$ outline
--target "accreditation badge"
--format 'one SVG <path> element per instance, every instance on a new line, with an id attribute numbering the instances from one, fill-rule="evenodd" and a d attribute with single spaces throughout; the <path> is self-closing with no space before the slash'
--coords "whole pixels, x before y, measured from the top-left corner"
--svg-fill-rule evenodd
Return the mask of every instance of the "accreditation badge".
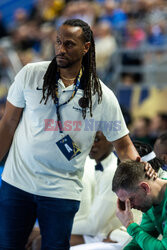
<path id="1" fill-rule="evenodd" d="M 57 142 L 56 143 L 59 148 L 64 155 L 69 161 L 71 160 L 81 153 L 80 149 L 76 144 L 71 138 L 69 135 L 66 135 L 66 136 Z"/>

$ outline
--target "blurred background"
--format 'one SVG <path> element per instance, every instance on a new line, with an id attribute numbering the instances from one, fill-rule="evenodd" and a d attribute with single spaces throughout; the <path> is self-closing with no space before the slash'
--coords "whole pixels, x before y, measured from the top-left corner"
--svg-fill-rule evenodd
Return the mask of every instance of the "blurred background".
<path id="1" fill-rule="evenodd" d="M 132 139 L 137 139 L 148 143 L 153 146 L 155 140 L 159 135 L 167 130 L 167 22 L 167 0 L 108 0 L 76 1 L 54 0 L 30 0 L 26 1 L 18 0 L 0 0 L 0 119 L 4 111 L 7 92 L 9 87 L 13 81 L 14 77 L 21 68 L 28 63 L 44 60 L 51 60 L 54 56 L 54 46 L 57 28 L 68 18 L 79 18 L 89 23 L 93 31 L 96 45 L 96 51 L 97 71 L 98 75 L 105 84 L 114 91 L 120 103 L 125 119 L 130 130 Z"/>

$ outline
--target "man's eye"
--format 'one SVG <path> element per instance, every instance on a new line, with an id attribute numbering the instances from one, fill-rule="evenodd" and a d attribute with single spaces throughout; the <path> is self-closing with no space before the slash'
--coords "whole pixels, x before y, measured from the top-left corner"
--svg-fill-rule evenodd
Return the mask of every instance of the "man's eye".
<path id="1" fill-rule="evenodd" d="M 65 47 L 71 48 L 73 45 L 73 43 L 69 42 L 68 41 L 65 45 L 67 46 Z"/>
<path id="2" fill-rule="evenodd" d="M 95 137 L 94 142 L 98 142 L 99 140 L 99 138 L 97 137 Z"/>
<path id="3" fill-rule="evenodd" d="M 61 44 L 61 41 L 60 40 L 56 40 L 56 44 L 59 45 Z"/>

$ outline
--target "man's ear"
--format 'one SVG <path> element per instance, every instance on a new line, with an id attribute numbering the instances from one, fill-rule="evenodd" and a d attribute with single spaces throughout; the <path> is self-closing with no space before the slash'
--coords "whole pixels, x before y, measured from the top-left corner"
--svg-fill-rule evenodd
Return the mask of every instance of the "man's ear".
<path id="1" fill-rule="evenodd" d="M 84 45 L 85 49 L 84 47 L 84 55 L 87 53 L 91 45 L 91 42 L 86 42 Z"/>
<path id="2" fill-rule="evenodd" d="M 150 185 L 146 182 L 141 182 L 139 185 L 146 194 L 149 194 L 151 190 L 150 189 Z"/>

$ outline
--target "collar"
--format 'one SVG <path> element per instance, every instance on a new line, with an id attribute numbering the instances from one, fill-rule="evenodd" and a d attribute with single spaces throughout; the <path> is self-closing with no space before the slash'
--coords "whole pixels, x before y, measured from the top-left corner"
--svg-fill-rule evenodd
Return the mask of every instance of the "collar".
<path id="1" fill-rule="evenodd" d="M 74 84 L 70 85 L 71 86 L 66 87 L 63 82 L 62 79 L 59 79 L 58 81 L 59 85 L 64 92 L 64 90 L 73 91 L 74 87 Z"/>
<path id="2" fill-rule="evenodd" d="M 110 166 L 111 166 L 112 163 L 115 164 L 117 163 L 117 158 L 112 151 L 105 159 L 100 162 L 102 165 L 104 170 Z"/>
<path id="3" fill-rule="evenodd" d="M 63 79 L 59 79 L 58 81 L 59 85 L 64 92 L 64 90 L 73 91 L 74 87 L 74 84 L 70 85 L 71 86 L 65 87 L 65 86 L 62 80 Z M 78 89 L 84 90 L 83 85 L 84 84 L 80 84 L 79 88 Z"/>

